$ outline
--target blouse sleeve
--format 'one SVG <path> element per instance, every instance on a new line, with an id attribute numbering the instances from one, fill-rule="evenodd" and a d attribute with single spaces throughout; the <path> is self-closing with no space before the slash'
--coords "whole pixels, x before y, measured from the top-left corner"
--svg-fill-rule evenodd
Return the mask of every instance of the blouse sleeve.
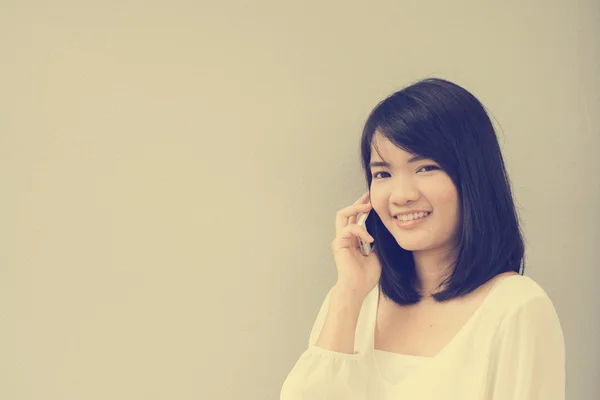
<path id="1" fill-rule="evenodd" d="M 486 398 L 493 400 L 565 400 L 565 347 L 563 333 L 558 316 L 549 297 L 539 296 L 531 299 L 511 313 L 500 325 L 496 345 L 494 349 L 494 363 L 490 371 L 492 378 L 492 395 Z"/>
<path id="2" fill-rule="evenodd" d="M 326 318 L 331 294 L 330 290 L 323 303 L 311 330 L 308 347 L 299 358 L 283 384 L 280 395 L 280 400 L 360 400 L 366 400 L 366 384 L 367 370 L 361 353 L 350 354 L 332 351 L 315 345 Z"/>

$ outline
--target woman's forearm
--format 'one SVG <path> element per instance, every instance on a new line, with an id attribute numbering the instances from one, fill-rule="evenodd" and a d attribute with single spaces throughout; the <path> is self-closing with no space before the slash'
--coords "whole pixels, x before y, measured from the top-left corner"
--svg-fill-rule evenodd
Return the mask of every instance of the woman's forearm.
<path id="1" fill-rule="evenodd" d="M 322 329 L 315 345 L 321 348 L 341 353 L 354 354 L 354 349 L 355 333 L 360 312 L 364 299 L 357 296 L 350 292 L 334 287 L 332 291 L 327 315 Z"/>

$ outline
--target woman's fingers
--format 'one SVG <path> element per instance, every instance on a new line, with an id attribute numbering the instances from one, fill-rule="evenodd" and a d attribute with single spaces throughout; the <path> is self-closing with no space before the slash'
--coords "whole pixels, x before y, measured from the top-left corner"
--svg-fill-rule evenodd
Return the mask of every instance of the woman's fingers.
<path id="1" fill-rule="evenodd" d="M 354 204 L 350 206 L 344 208 L 340 210 L 336 213 L 336 235 L 339 235 L 346 226 L 350 224 L 349 218 L 354 217 L 352 223 L 355 223 L 357 215 L 371 210 L 371 203 L 365 203 L 363 204 Z"/>
<path id="2" fill-rule="evenodd" d="M 342 229 L 340 233 L 332 243 L 332 248 L 334 251 L 344 247 L 349 248 L 359 249 L 359 238 L 366 242 L 372 243 L 374 239 L 368 232 L 367 230 L 360 226 L 353 224 L 354 225 L 349 225 Z"/>
<path id="3" fill-rule="evenodd" d="M 370 193 L 368 191 L 362 195 L 358 200 L 353 203 L 353 205 L 364 204 L 368 204 L 369 202 Z M 356 223 L 357 219 L 357 215 L 356 214 L 349 216 L 348 224 L 351 224 Z"/>

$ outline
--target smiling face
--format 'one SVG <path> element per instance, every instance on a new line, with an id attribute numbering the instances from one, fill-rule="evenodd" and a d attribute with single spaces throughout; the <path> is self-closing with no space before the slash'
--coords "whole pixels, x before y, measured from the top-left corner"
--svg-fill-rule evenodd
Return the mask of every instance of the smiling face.
<path id="1" fill-rule="evenodd" d="M 384 160 L 379 155 L 372 145 L 371 150 L 371 172 L 372 180 L 370 190 L 370 197 L 373 209 L 400 246 L 406 250 L 421 253 L 452 254 L 456 234 L 460 221 L 460 209 L 457 189 L 451 179 L 435 161 L 428 159 L 420 159 L 397 147 L 377 131 L 372 139 Z M 391 216 L 397 213 L 403 213 L 411 210 L 425 210 L 433 212 L 417 224 L 410 227 L 400 227 L 398 221 Z M 381 165 L 385 161 L 390 165 Z"/>

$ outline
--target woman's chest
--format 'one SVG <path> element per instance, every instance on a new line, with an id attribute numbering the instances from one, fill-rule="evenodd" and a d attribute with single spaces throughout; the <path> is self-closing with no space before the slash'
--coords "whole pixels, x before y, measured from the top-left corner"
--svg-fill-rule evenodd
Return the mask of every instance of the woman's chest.
<path id="1" fill-rule="evenodd" d="M 477 308 L 476 302 L 457 302 L 453 304 L 433 306 L 409 307 L 396 307 L 380 304 L 377 313 L 374 336 L 374 347 L 379 350 L 408 355 L 427 357 L 434 357 L 448 345 L 461 331 L 473 315 Z"/>

